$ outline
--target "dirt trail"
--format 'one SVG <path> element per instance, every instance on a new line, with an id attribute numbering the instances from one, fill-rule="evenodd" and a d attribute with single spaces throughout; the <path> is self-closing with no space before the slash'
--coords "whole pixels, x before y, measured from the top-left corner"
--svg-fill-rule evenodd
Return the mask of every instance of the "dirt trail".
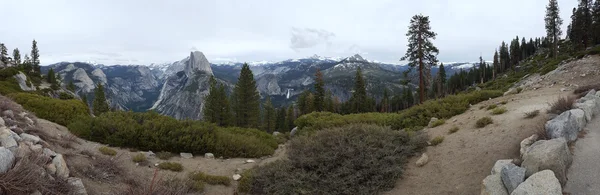
<path id="1" fill-rule="evenodd" d="M 573 153 L 573 163 L 568 172 L 568 181 L 565 187 L 564 191 L 574 195 L 585 195 L 600 194 L 600 166 L 598 166 L 598 162 L 600 162 L 600 117 L 596 116 L 591 122 L 587 124 L 585 131 L 588 133 L 582 138 L 578 139 L 575 145 Z"/>

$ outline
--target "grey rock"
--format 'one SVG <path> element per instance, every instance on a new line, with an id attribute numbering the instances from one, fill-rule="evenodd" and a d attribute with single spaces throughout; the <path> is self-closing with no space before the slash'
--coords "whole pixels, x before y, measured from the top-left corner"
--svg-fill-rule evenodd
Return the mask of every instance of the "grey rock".
<path id="1" fill-rule="evenodd" d="M 95 83 L 94 82 L 89 76 L 83 68 L 77 68 L 73 74 L 73 78 L 72 79 L 74 84 L 78 90 L 79 92 L 88 93 L 92 92 L 96 87 Z"/>
<path id="2" fill-rule="evenodd" d="M 298 127 L 294 127 L 290 132 L 290 136 L 293 136 L 297 133 Z"/>
<path id="3" fill-rule="evenodd" d="M 583 110 L 584 112 L 585 117 L 586 121 L 591 121 L 595 113 L 596 106 L 595 104 L 595 100 L 589 100 L 582 103 L 576 103 L 574 104 L 574 108 L 577 108 Z"/>
<path id="4" fill-rule="evenodd" d="M 255 163 L 255 161 L 251 159 L 249 159 L 244 162 L 246 163 Z"/>
<path id="5" fill-rule="evenodd" d="M 237 181 L 241 179 L 243 177 L 239 174 L 234 174 L 232 177 L 234 181 Z"/>
<path id="6" fill-rule="evenodd" d="M 521 166 L 526 169 L 526 177 L 528 177 L 539 171 L 548 169 L 553 171 L 556 175 L 556 176 L 563 185 L 566 184 L 567 178 L 567 171 L 571 164 L 573 160 L 565 139 L 561 138 L 549 140 L 541 140 L 534 143 L 527 151 L 523 156 L 523 161 Z"/>
<path id="7" fill-rule="evenodd" d="M 532 175 L 526 180 L 517 187 L 510 195 L 562 195 L 562 190 L 561 185 L 555 175 L 551 170 L 543 170 Z"/>
<path id="8" fill-rule="evenodd" d="M 4 147 L 8 149 L 14 148 L 18 147 L 17 141 L 13 138 L 13 136 L 11 132 L 12 131 L 7 128 L 3 127 L 0 127 L 0 146 Z"/>
<path id="9" fill-rule="evenodd" d="M 433 117 L 432 117 L 429 122 L 428 125 L 429 129 L 430 128 L 434 125 L 432 124 L 436 122 L 440 119 Z"/>
<path id="10" fill-rule="evenodd" d="M 539 137 L 537 134 L 533 134 L 533 135 L 525 139 L 520 142 L 520 152 L 521 158 L 523 155 L 531 145 L 537 141 Z"/>
<path id="11" fill-rule="evenodd" d="M 512 164 L 513 159 L 505 159 L 503 160 L 497 160 L 493 167 L 491 171 L 491 174 L 494 175 L 501 174 L 501 171 L 503 167 L 509 165 L 507 164 Z"/>
<path id="12" fill-rule="evenodd" d="M 40 153 L 44 152 L 43 151 L 43 149 L 42 145 L 38 144 L 33 144 L 35 145 L 31 145 L 30 148 L 33 152 Z"/>
<path id="13" fill-rule="evenodd" d="M 83 184 L 82 180 L 80 178 L 70 177 L 67 180 L 69 184 L 73 187 L 72 190 L 72 195 L 87 195 L 87 192 L 84 185 Z"/>
<path id="14" fill-rule="evenodd" d="M 151 151 L 147 151 L 149 152 L 142 152 L 147 158 L 154 157 L 157 155 Z"/>
<path id="15" fill-rule="evenodd" d="M 516 88 L 510 88 L 509 90 L 504 93 L 504 96 L 515 94 L 519 93 L 518 92 Z"/>
<path id="16" fill-rule="evenodd" d="M 274 131 L 273 134 L 273 136 L 277 136 L 281 135 L 281 133 L 276 131 Z"/>
<path id="17" fill-rule="evenodd" d="M 50 164 L 48 164 L 45 169 L 46 169 L 47 172 L 51 175 L 55 175 L 57 171 L 56 165 L 52 163 Z"/>
<path id="18" fill-rule="evenodd" d="M 67 166 L 67 164 L 62 155 L 63 154 L 56 154 L 58 155 L 54 157 L 52 161 L 52 163 L 56 168 L 56 176 L 58 176 L 60 178 L 67 179 L 69 176 L 70 171 L 69 170 Z"/>
<path id="19" fill-rule="evenodd" d="M 20 135 L 23 140 L 25 141 L 29 141 L 33 143 L 33 144 L 37 144 L 41 139 L 37 136 L 25 133 L 23 133 Z"/>
<path id="20" fill-rule="evenodd" d="M 545 126 L 547 135 L 551 138 L 564 138 L 569 141 L 573 141 L 577 139 L 578 132 L 585 126 L 585 114 L 583 110 L 579 109 L 575 109 L 566 111 L 561 114 L 555 118 L 551 120 L 546 122 Z"/>
<path id="21" fill-rule="evenodd" d="M 11 169 L 15 160 L 15 156 L 14 155 L 11 151 L 4 147 L 0 147 L 0 174 L 6 173 L 9 169 Z"/>
<path id="22" fill-rule="evenodd" d="M 600 91 L 598 91 L 598 93 L 597 91 L 595 95 L 598 97 L 600 97 Z"/>
<path id="23" fill-rule="evenodd" d="M 8 117 L 9 118 L 14 119 L 14 112 L 11 110 L 6 110 L 2 112 L 2 114 L 4 117 Z"/>
<path id="24" fill-rule="evenodd" d="M 22 141 L 22 138 L 16 133 L 14 131 L 10 130 L 11 136 L 14 140 L 18 142 Z"/>
<path id="25" fill-rule="evenodd" d="M 43 194 L 39 191 L 37 190 L 31 194 L 29 195 L 41 195 Z"/>
<path id="26" fill-rule="evenodd" d="M 18 74 L 14 75 L 14 77 L 17 81 L 21 90 L 26 91 L 32 91 L 36 89 L 30 86 L 34 86 L 30 83 L 28 85 L 27 81 L 27 77 L 24 73 L 20 72 Z"/>
<path id="27" fill-rule="evenodd" d="M 4 120 L 0 117 L 0 127 L 5 127 L 6 124 Z"/>
<path id="28" fill-rule="evenodd" d="M 204 157 L 210 159 L 214 159 L 215 158 L 214 154 L 210 153 L 205 153 Z"/>
<path id="29" fill-rule="evenodd" d="M 423 153 L 420 158 L 416 161 L 416 165 L 417 167 L 421 167 L 428 163 L 428 155 L 425 153 Z"/>
<path id="30" fill-rule="evenodd" d="M 520 184 L 525 181 L 525 175 L 526 169 L 521 167 L 519 167 L 511 163 L 503 167 L 501 173 L 501 177 L 502 181 L 508 192 L 508 193 L 512 193 L 518 186 Z"/>
<path id="31" fill-rule="evenodd" d="M 48 156 L 52 158 L 56 156 L 58 156 L 56 155 L 58 154 L 53 151 L 47 148 L 43 148 L 43 154 Z"/>
<path id="32" fill-rule="evenodd" d="M 481 193 L 479 194 L 484 195 L 508 195 L 508 193 L 502 182 L 500 175 L 496 174 L 492 175 L 490 175 L 485 178 L 482 183 Z"/>
<path id="33" fill-rule="evenodd" d="M 180 153 L 180 156 L 185 159 L 189 159 L 193 158 L 193 154 L 189 153 Z"/>

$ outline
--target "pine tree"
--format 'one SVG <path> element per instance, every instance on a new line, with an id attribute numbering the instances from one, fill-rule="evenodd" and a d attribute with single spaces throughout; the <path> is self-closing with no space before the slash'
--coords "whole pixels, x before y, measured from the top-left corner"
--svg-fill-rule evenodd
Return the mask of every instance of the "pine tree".
<path id="1" fill-rule="evenodd" d="M 16 65 L 19 66 L 21 65 L 21 57 L 20 52 L 18 48 L 15 48 L 13 51 L 13 59 Z"/>
<path id="2" fill-rule="evenodd" d="M 37 46 L 37 43 L 34 39 L 32 43 L 31 56 L 31 60 L 33 71 L 36 75 L 39 75 L 41 73 L 40 70 L 40 63 L 39 56 L 40 58 L 39 51 L 39 50 Z"/>
<path id="3" fill-rule="evenodd" d="M 24 61 L 22 65 L 23 66 L 23 70 L 27 73 L 31 73 L 33 69 L 31 62 L 31 60 L 27 54 L 24 57 Z"/>
<path id="4" fill-rule="evenodd" d="M 8 54 L 6 46 L 5 47 L 4 43 L 0 43 L 0 62 L 1 62 L 6 65 L 7 63 L 8 65 Z"/>
<path id="5" fill-rule="evenodd" d="M 500 72 L 504 72 L 510 68 L 511 57 L 509 53 L 508 45 L 503 41 L 500 48 Z"/>
<path id="6" fill-rule="evenodd" d="M 72 92 L 75 92 L 76 88 L 76 87 L 72 81 L 71 80 L 67 86 L 67 89 Z"/>
<path id="7" fill-rule="evenodd" d="M 209 82 L 209 93 L 205 98 L 203 112 L 203 116 L 205 121 L 212 123 L 219 124 L 220 114 L 221 109 L 219 104 L 220 100 L 221 99 L 226 97 L 219 97 L 219 90 L 217 86 L 217 82 L 213 75 L 212 77 L 211 75 Z"/>
<path id="8" fill-rule="evenodd" d="M 513 40 L 510 45 L 510 51 L 511 67 L 514 69 L 515 66 L 518 65 L 520 60 L 521 60 L 520 56 L 521 52 L 520 50 L 519 39 L 517 35 L 516 39 Z"/>
<path id="9" fill-rule="evenodd" d="M 408 42 L 406 54 L 401 60 L 408 60 L 409 64 L 408 65 L 412 68 L 418 66 L 419 74 L 419 91 L 420 89 L 419 97 L 420 103 L 425 102 L 425 87 L 429 85 L 431 74 L 431 67 L 436 65 L 437 61 L 436 57 L 439 52 L 439 50 L 432 44 L 431 39 L 435 39 L 437 34 L 431 30 L 429 18 L 428 16 L 416 15 L 411 18 L 409 29 L 407 34 L 408 38 Z"/>
<path id="10" fill-rule="evenodd" d="M 592 32 L 592 0 L 579 0 L 579 6 L 574 10 L 572 18 L 570 37 L 572 41 L 578 49 L 585 49 L 591 45 L 592 37 L 593 37 Z"/>
<path id="11" fill-rule="evenodd" d="M 105 113 L 110 111 L 110 106 L 109 106 L 105 96 L 104 88 L 102 84 L 98 84 L 96 87 L 94 94 L 95 96 L 93 102 L 93 112 L 95 116 L 99 116 L 100 114 Z"/>
<path id="12" fill-rule="evenodd" d="M 596 0 L 593 5 L 592 8 L 592 33 L 594 42 L 592 43 L 596 44 L 600 44 L 600 0 Z"/>
<path id="13" fill-rule="evenodd" d="M 335 108 L 335 104 L 332 92 L 329 90 L 327 90 L 325 97 L 325 111 L 330 112 L 336 112 L 334 106 Z"/>
<path id="14" fill-rule="evenodd" d="M 233 124 L 233 119 L 231 110 L 231 106 L 229 102 L 229 98 L 227 97 L 226 88 L 224 84 L 220 84 L 219 87 L 219 93 L 218 97 L 220 97 L 219 102 L 219 115 L 218 124 L 221 126 L 229 126 Z"/>
<path id="15" fill-rule="evenodd" d="M 285 125 L 285 118 L 287 113 L 286 112 L 286 107 L 284 106 L 278 109 L 277 110 L 275 126 L 275 129 L 280 132 L 284 131 L 288 128 Z"/>
<path id="16" fill-rule="evenodd" d="M 351 104 L 351 109 L 353 113 L 361 113 L 368 112 L 371 110 L 369 104 L 364 79 L 362 75 L 362 72 L 360 67 L 358 67 L 356 72 L 354 90 L 353 88 L 353 93 L 349 101 Z"/>
<path id="17" fill-rule="evenodd" d="M 493 75 L 492 77 L 494 81 L 496 78 L 496 72 L 498 68 L 499 64 L 499 60 L 498 51 L 496 50 L 494 54 L 493 65 Z"/>
<path id="18" fill-rule="evenodd" d="M 547 36 L 549 38 L 552 43 L 552 53 L 553 57 L 557 57 L 558 47 L 558 42 L 560 38 L 561 34 L 562 36 L 561 26 L 563 22 L 561 18 L 559 13 L 560 13 L 558 5 L 557 0 L 550 0 L 548 5 L 546 8 L 545 24 Z"/>
<path id="19" fill-rule="evenodd" d="M 314 86 L 315 90 L 314 99 L 314 107 L 315 111 L 320 112 L 325 110 L 325 93 L 323 76 L 320 70 L 318 68 L 315 74 L 315 82 Z"/>
<path id="20" fill-rule="evenodd" d="M 291 104 L 287 110 L 286 118 L 285 121 L 285 125 L 286 129 L 282 130 L 283 132 L 287 132 L 291 130 L 295 127 L 294 120 L 296 119 L 294 113 L 294 106 L 292 105 Z"/>
<path id="21" fill-rule="evenodd" d="M 263 127 L 262 129 L 269 133 L 272 133 L 274 130 L 275 132 L 276 114 L 275 109 L 273 106 L 269 96 L 267 96 L 266 101 L 264 104 L 263 108 Z"/>
<path id="22" fill-rule="evenodd" d="M 384 88 L 383 96 L 381 101 L 380 104 L 380 112 L 389 112 L 391 111 L 391 107 L 389 93 L 387 88 Z"/>
<path id="23" fill-rule="evenodd" d="M 480 74 L 479 73 L 480 78 L 480 83 L 482 84 L 484 83 L 486 79 L 485 78 L 485 74 L 486 70 L 485 72 L 486 65 L 483 60 L 481 55 L 480 58 L 479 68 Z"/>
<path id="24" fill-rule="evenodd" d="M 51 84 L 55 84 L 56 83 L 56 79 L 54 71 L 51 67 L 47 74 L 46 79 L 47 82 Z"/>
<path id="25" fill-rule="evenodd" d="M 439 97 L 442 97 L 446 95 L 446 91 L 445 86 L 446 86 L 447 78 L 445 77 L 447 77 L 444 65 L 441 63 L 439 67 L 439 69 L 437 77 L 439 82 L 438 83 L 438 93 L 441 94 L 437 96 Z"/>
<path id="26" fill-rule="evenodd" d="M 260 114 L 260 97 L 259 93 L 257 89 L 256 82 L 252 73 L 247 63 L 243 64 L 240 74 L 234 90 L 234 95 L 235 99 L 234 108 L 235 117 L 237 124 L 237 126 L 241 127 L 252 128 L 257 128 L 258 126 Z"/>

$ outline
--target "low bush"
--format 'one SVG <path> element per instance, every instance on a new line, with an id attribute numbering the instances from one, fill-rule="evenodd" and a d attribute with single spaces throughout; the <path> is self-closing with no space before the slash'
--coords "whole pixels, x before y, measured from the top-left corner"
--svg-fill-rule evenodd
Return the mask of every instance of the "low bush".
<path id="1" fill-rule="evenodd" d="M 439 119 L 441 120 L 438 120 L 432 123 L 430 128 L 432 128 L 445 124 L 446 121 L 443 119 Z"/>
<path id="2" fill-rule="evenodd" d="M 503 107 L 499 107 L 494 109 L 493 109 L 491 113 L 494 115 L 499 115 L 504 113 L 507 112 L 507 109 Z"/>
<path id="3" fill-rule="evenodd" d="M 495 104 L 491 104 L 493 105 L 489 105 L 487 108 L 487 110 L 491 110 L 497 108 L 497 105 Z"/>
<path id="4" fill-rule="evenodd" d="M 567 97 L 560 97 L 554 102 L 550 103 L 550 108 L 548 111 L 548 113 L 556 114 L 560 114 L 564 112 L 572 109 L 575 102 L 575 98 L 571 96 Z"/>
<path id="5" fill-rule="evenodd" d="M 170 152 L 165 152 L 164 151 L 156 153 L 156 155 L 159 159 L 164 160 L 168 160 L 176 155 L 174 155 L 174 154 Z"/>
<path id="6" fill-rule="evenodd" d="M 508 103 L 506 100 L 501 102 L 499 103 L 503 105 L 504 105 Z"/>
<path id="7" fill-rule="evenodd" d="M 136 154 L 136 155 L 132 157 L 132 161 L 136 163 L 143 163 L 147 162 L 147 160 L 146 155 L 142 153 L 140 153 Z"/>
<path id="8" fill-rule="evenodd" d="M 600 91 L 600 83 L 596 83 L 598 84 L 593 84 L 577 87 L 579 88 L 575 89 L 573 93 L 576 95 L 581 96 L 585 96 L 589 91 L 593 89 L 593 90 Z"/>
<path id="9" fill-rule="evenodd" d="M 174 162 L 162 162 L 164 163 L 160 163 L 158 166 L 159 169 L 168 170 L 176 172 L 180 172 L 184 169 L 183 168 L 182 164 Z"/>
<path id="10" fill-rule="evenodd" d="M 252 129 L 232 127 L 220 127 L 214 124 L 195 121 L 181 121 L 152 112 L 143 113 L 123 112 L 109 112 L 94 118 L 88 117 L 80 117 L 67 128 L 72 132 L 82 138 L 115 146 L 140 149 L 142 151 L 166 151 L 174 153 L 187 152 L 197 154 L 213 153 L 217 156 L 230 157 L 259 157 L 273 154 L 278 145 L 277 141 L 272 135 L 256 129 Z"/>
<path id="11" fill-rule="evenodd" d="M 254 173 L 255 169 L 253 168 L 254 169 L 249 169 L 244 171 L 241 175 L 242 176 L 238 183 L 237 190 L 242 193 L 249 193 L 252 189 L 252 184 L 254 180 Z"/>
<path id="12" fill-rule="evenodd" d="M 393 129 L 397 130 L 404 129 L 411 129 L 420 126 L 427 126 L 432 117 L 441 118 L 448 118 L 463 113 L 468 109 L 470 104 L 475 104 L 482 101 L 504 95 L 502 91 L 484 91 L 475 91 L 467 94 L 451 95 L 441 99 L 435 100 L 430 100 L 397 113 L 369 113 L 342 115 L 325 112 L 316 112 L 299 117 L 295 122 L 299 129 L 298 134 L 310 134 L 322 129 L 360 123 L 363 124 L 373 124 L 381 126 L 389 126 Z"/>
<path id="13" fill-rule="evenodd" d="M 483 117 L 476 121 L 476 127 L 478 128 L 482 128 L 490 124 L 493 124 L 493 121 L 491 117 Z"/>
<path id="14" fill-rule="evenodd" d="M 430 141 L 430 142 L 432 146 L 436 146 L 443 142 L 445 138 L 444 136 L 436 136 L 435 138 Z"/>
<path id="15" fill-rule="evenodd" d="M 34 113 L 39 117 L 65 126 L 73 122 L 76 117 L 88 115 L 88 111 L 84 103 L 78 100 L 61 100 L 28 93 L 14 93 L 9 95 L 14 101 L 22 105 L 26 109 Z"/>
<path id="16" fill-rule="evenodd" d="M 459 129 L 459 128 L 455 126 L 453 127 L 448 130 L 448 134 L 452 134 L 460 130 Z"/>
<path id="17" fill-rule="evenodd" d="M 68 93 L 64 92 L 60 92 L 59 95 L 58 93 L 59 99 L 63 100 L 67 100 L 74 99 L 76 98 L 72 95 Z"/>
<path id="18" fill-rule="evenodd" d="M 136 185 L 130 184 L 120 192 L 115 194 L 120 195 L 182 195 L 186 195 L 195 192 L 202 192 L 204 189 L 204 184 L 201 182 L 195 182 L 191 180 L 185 179 L 181 179 L 174 176 L 170 176 L 166 180 L 158 176 L 158 172 L 156 170 L 151 182 L 137 182 L 141 184 Z"/>
<path id="19" fill-rule="evenodd" d="M 403 131 L 393 131 L 388 127 L 382 127 L 374 125 L 356 124 L 338 128 L 328 129 L 316 132 L 314 136 L 301 136 L 291 140 L 288 150 L 289 160 L 281 160 L 259 167 L 254 170 L 245 172 L 239 187 L 240 192 L 247 192 L 252 194 L 375 194 L 392 188 L 402 174 L 404 165 L 408 158 L 412 156 L 426 145 L 426 138 L 422 133 L 412 132 L 412 136 Z"/>
<path id="20" fill-rule="evenodd" d="M 515 90 L 517 90 L 517 93 L 521 93 L 523 90 L 523 88 L 519 87 Z"/>
<path id="21" fill-rule="evenodd" d="M 103 146 L 98 149 L 102 154 L 111 156 L 115 156 L 117 153 L 117 151 L 113 149 L 109 148 L 105 146 Z"/>
<path id="22" fill-rule="evenodd" d="M 231 180 L 227 176 L 223 176 L 209 175 L 202 172 L 197 171 L 195 172 L 190 173 L 189 178 L 195 181 L 201 181 L 207 184 L 214 185 L 221 185 L 228 186 L 231 184 Z"/>
<path id="23" fill-rule="evenodd" d="M 23 158 L 17 158 L 15 163 L 4 173 L 0 174 L 0 194 L 12 195 L 13 194 L 31 194 L 32 191 L 39 190 L 43 194 L 69 194 L 73 193 L 71 187 L 67 181 L 58 177 L 54 178 L 50 177 L 43 169 L 40 172 L 40 167 L 46 167 L 47 159 L 42 155 L 35 155 L 30 155 Z"/>
<path id="24" fill-rule="evenodd" d="M 539 110 L 536 110 L 528 112 L 525 113 L 525 117 L 526 119 L 530 119 L 534 118 L 539 115 L 540 111 Z"/>

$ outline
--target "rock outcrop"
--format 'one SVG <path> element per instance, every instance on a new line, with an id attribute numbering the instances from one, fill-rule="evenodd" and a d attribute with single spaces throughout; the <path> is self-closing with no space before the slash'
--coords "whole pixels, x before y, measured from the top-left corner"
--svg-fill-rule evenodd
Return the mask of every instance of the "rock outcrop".
<path id="1" fill-rule="evenodd" d="M 20 87 L 23 91 L 31 91 L 35 90 L 35 88 L 31 82 L 28 83 L 27 81 L 27 77 L 24 73 L 20 72 L 18 74 L 13 77 L 17 80 L 17 81 Z"/>
<path id="2" fill-rule="evenodd" d="M 205 95 L 208 95 L 209 89 L 209 80 L 211 76 L 213 76 L 209 63 L 203 53 L 196 51 L 191 53 L 189 59 L 186 63 L 185 69 L 167 78 L 157 101 L 151 109 L 156 111 L 161 114 L 173 117 L 177 119 L 188 119 L 199 120 L 203 118 L 202 113 Z"/>
<path id="3" fill-rule="evenodd" d="M 579 109 L 571 109 L 573 110 L 566 111 L 561 114 L 550 121 L 546 122 L 545 126 L 547 135 L 551 138 L 563 138 L 569 141 L 573 141 L 577 139 L 578 132 L 584 128 L 586 123 L 585 114 L 583 110 Z"/>

